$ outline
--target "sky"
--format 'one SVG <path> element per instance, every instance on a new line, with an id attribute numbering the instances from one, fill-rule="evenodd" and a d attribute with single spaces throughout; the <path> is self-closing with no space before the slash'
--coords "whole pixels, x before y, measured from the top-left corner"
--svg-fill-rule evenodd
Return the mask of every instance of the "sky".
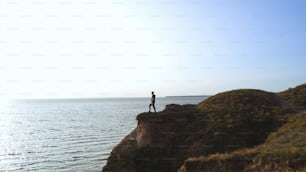
<path id="1" fill-rule="evenodd" d="M 150 96 L 151 91 L 155 91 L 158 96 L 183 95 L 209 95 L 228 90 L 244 88 L 253 88 L 276 92 L 287 89 L 306 82 L 306 21 L 306 1 L 302 0 L 186 0 L 138 0 L 134 1 L 116 0 L 8 0 L 0 2 L 0 98 L 62 98 L 115 97 L 143 97 Z"/>

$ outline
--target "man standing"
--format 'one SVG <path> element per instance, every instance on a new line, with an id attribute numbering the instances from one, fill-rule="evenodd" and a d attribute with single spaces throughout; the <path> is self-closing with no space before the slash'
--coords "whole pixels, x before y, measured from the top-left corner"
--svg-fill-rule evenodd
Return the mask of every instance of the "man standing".
<path id="1" fill-rule="evenodd" d="M 149 106 L 149 114 L 151 111 L 151 107 L 152 105 L 155 113 L 156 113 L 155 103 L 155 99 L 156 97 L 153 91 L 152 90 L 151 104 Z"/>

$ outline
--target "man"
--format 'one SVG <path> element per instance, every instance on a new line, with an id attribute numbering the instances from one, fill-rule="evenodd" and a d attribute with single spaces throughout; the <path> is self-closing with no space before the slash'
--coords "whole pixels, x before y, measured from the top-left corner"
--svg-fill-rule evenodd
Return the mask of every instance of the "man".
<path id="1" fill-rule="evenodd" d="M 151 111 L 151 107 L 152 105 L 155 113 L 156 113 L 155 103 L 155 99 L 156 97 L 153 91 L 152 90 L 151 104 L 149 106 L 149 114 Z"/>

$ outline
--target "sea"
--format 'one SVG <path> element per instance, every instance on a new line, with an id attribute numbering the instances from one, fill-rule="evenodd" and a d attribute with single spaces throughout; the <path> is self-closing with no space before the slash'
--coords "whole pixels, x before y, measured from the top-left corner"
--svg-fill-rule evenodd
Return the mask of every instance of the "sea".
<path id="1" fill-rule="evenodd" d="M 128 134 L 137 126 L 136 116 L 140 113 L 148 111 L 148 105 L 151 98 L 104 98 L 100 99 L 65 99 L 21 100 L 6 102 L 0 102 L 0 172 L 23 172 L 27 171 L 31 172 L 35 171 L 44 172 L 56 171 L 61 172 L 82 171 L 91 172 L 100 172 L 105 164 L 112 149 Z M 156 107 L 157 111 L 163 110 L 167 104 L 196 104 L 206 99 L 206 96 L 185 96 L 180 97 L 161 97 L 156 99 Z"/>

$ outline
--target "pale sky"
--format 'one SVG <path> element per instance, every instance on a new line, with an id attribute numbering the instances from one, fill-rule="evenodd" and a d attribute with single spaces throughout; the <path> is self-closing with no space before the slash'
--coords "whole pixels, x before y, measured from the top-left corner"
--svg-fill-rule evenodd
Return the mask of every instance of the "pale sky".
<path id="1" fill-rule="evenodd" d="M 256 88 L 271 91 L 280 91 L 306 82 L 306 22 L 306 0 L 195 0 L 141 0 L 137 1 L 113 0 L 2 0 L 0 4 L 0 98 L 76 98 L 99 97 L 149 97 L 152 90 L 156 92 L 157 96 L 180 95 L 209 95 L 228 90 L 242 88 Z"/>

